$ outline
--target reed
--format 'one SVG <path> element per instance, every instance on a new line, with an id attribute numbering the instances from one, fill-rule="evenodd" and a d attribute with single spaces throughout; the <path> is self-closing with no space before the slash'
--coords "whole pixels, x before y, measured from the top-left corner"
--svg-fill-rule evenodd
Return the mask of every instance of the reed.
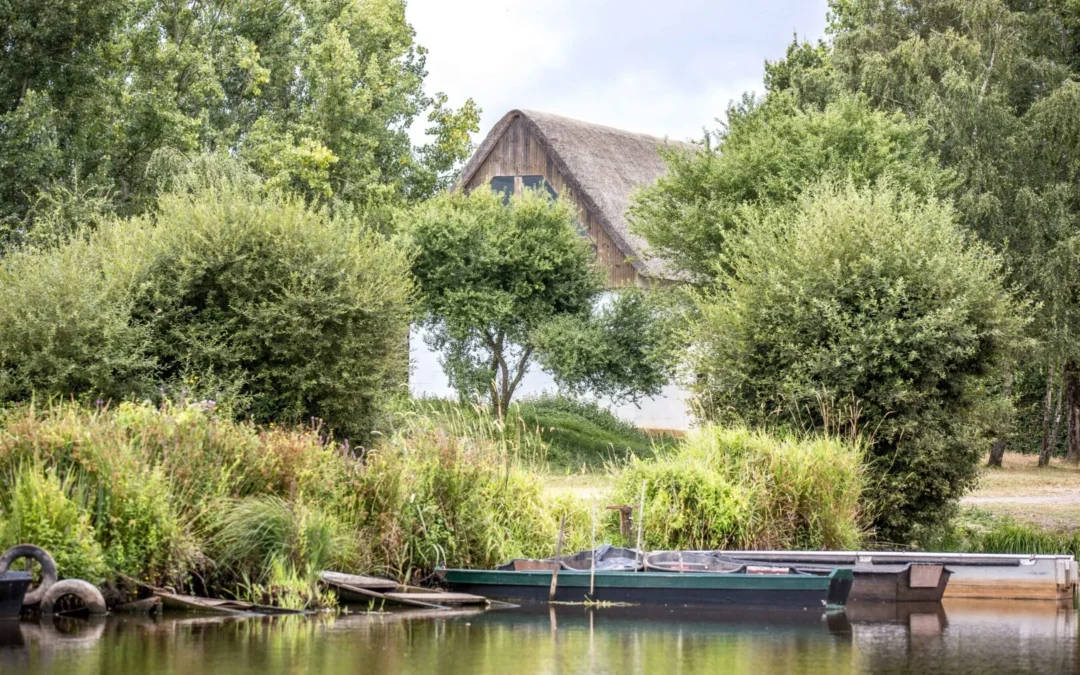
<path id="1" fill-rule="evenodd" d="M 780 438 L 744 428 L 707 427 L 693 432 L 675 449 L 651 459 L 634 459 L 616 471 L 616 502 L 633 504 L 638 500 L 637 491 L 643 481 L 648 485 L 644 521 L 646 548 L 674 549 L 755 548 L 851 548 L 858 544 L 863 536 L 859 500 L 864 478 L 858 445 L 832 437 L 816 437 L 803 440 Z"/>

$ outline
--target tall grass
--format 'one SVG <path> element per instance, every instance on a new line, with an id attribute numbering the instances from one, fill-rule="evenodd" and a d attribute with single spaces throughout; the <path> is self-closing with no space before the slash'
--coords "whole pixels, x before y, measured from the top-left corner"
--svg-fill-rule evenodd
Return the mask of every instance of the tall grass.
<path id="1" fill-rule="evenodd" d="M 439 564 L 486 566 L 517 555 L 551 555 L 560 507 L 548 505 L 537 469 L 544 463 L 545 444 L 530 429 L 477 412 L 427 410 L 398 415 L 393 432 L 360 456 L 321 435 L 319 428 L 264 428 L 220 418 L 202 405 L 134 405 L 89 409 L 62 403 L 40 410 L 29 408 L 8 412 L 0 431 L 0 470 L 18 478 L 0 485 L 0 519 L 6 539 L 39 541 L 66 556 L 65 539 L 56 532 L 78 532 L 80 545 L 97 552 L 94 564 L 63 557 L 60 571 L 123 584 L 129 576 L 151 584 L 190 587 L 195 578 L 201 591 L 230 592 L 261 601 L 297 605 L 325 603 L 314 584 L 320 571 L 327 568 L 416 578 Z M 577 528 L 577 542 L 583 544 L 587 526 Z"/>
<path id="2" fill-rule="evenodd" d="M 850 548 L 857 545 L 863 536 L 859 503 L 864 480 L 859 447 L 832 437 L 819 437 L 806 440 L 780 439 L 765 433 L 741 428 L 708 427 L 692 432 L 678 448 L 651 459 L 634 459 L 619 471 L 616 482 L 616 500 L 628 504 L 638 503 L 642 482 L 646 484 L 646 506 L 643 520 L 645 545 L 650 548 L 680 549 L 767 548 Z"/>
<path id="3" fill-rule="evenodd" d="M 535 398 L 521 400 L 511 408 L 510 416 L 519 419 L 527 426 L 535 429 L 549 446 L 549 464 L 561 470 L 603 471 L 609 463 L 624 463 L 630 456 L 651 457 L 658 451 L 674 446 L 677 440 L 667 434 L 653 437 L 629 424 L 595 403 L 558 396 L 545 395 Z"/>
<path id="4" fill-rule="evenodd" d="M 929 550 L 954 551 L 978 553 L 1048 554 L 1070 554 L 1080 558 L 1080 532 L 1047 530 L 1032 524 L 1018 522 L 1009 517 L 997 516 L 982 509 L 962 509 L 960 516 L 941 532 L 926 542 L 925 548 Z"/>

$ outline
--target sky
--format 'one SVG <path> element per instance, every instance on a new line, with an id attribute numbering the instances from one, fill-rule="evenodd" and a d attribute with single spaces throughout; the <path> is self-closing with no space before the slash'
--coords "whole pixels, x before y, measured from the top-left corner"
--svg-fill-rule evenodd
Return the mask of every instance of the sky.
<path id="1" fill-rule="evenodd" d="M 502 0 L 407 0 L 407 17 L 417 31 L 417 41 L 429 50 L 427 92 L 445 91 L 455 108 L 471 96 L 482 109 L 480 139 L 509 109 L 530 108 L 633 131 L 681 140 L 700 139 L 704 128 L 714 129 L 729 103 L 750 91 L 761 91 L 764 62 L 782 57 L 794 34 L 814 40 L 824 36 L 827 0 L 545 0 L 541 2 Z"/>

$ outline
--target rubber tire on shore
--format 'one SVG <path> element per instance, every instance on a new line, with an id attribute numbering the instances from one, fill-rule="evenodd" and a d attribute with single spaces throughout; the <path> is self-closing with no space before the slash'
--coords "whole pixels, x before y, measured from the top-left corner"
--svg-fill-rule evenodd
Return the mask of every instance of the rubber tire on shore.
<path id="1" fill-rule="evenodd" d="M 55 603 L 64 596 L 73 595 L 77 597 L 85 604 L 91 615 L 107 615 L 106 603 L 100 591 L 93 585 L 86 581 L 77 579 L 65 579 L 50 587 L 41 601 L 41 615 L 49 615 L 53 614 Z"/>
<path id="2" fill-rule="evenodd" d="M 57 583 L 58 574 L 55 562 L 49 553 L 44 549 L 35 545 L 27 544 L 21 544 L 9 549 L 0 556 L 0 574 L 6 572 L 14 561 L 22 558 L 26 558 L 36 561 L 41 567 L 41 573 L 42 579 L 38 586 L 26 592 L 23 602 L 24 607 L 39 604 L 51 586 Z"/>

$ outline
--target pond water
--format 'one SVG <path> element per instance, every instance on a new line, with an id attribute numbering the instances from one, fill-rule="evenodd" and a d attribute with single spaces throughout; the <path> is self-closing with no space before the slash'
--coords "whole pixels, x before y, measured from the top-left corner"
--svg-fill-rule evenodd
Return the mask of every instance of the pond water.
<path id="1" fill-rule="evenodd" d="M 619 675 L 647 674 L 740 673 L 759 675 L 806 673 L 906 673 L 954 675 L 969 673 L 1078 673 L 1077 613 L 1074 609 L 1039 603 L 967 602 L 922 607 L 856 606 L 840 613 L 800 612 L 728 612 L 563 606 L 478 613 L 407 612 L 394 614 L 238 619 L 179 615 L 159 619 L 110 617 L 99 621 L 65 620 L 44 624 L 0 622 L 0 673 L 27 673 L 138 675 L 252 674 L 441 673 L 459 674 L 591 673 Z"/>

